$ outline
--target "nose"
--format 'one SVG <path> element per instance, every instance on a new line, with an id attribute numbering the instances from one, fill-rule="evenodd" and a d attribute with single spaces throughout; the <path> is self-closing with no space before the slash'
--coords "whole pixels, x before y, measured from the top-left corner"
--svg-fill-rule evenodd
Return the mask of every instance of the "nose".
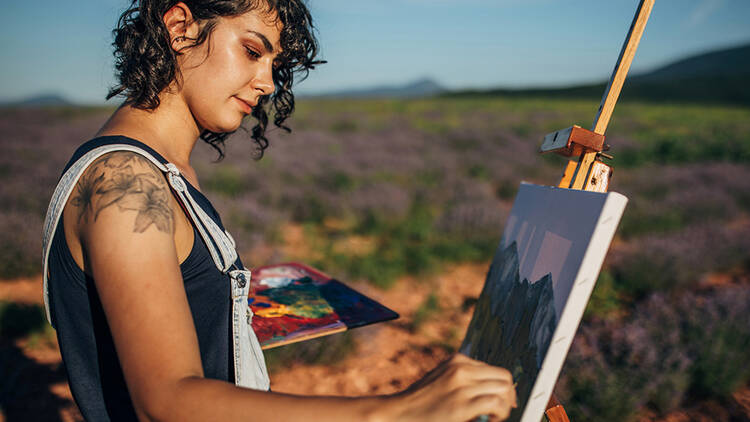
<path id="1" fill-rule="evenodd" d="M 269 95 L 273 93 L 275 89 L 275 85 L 273 79 L 273 67 L 272 69 L 273 62 L 269 60 L 268 63 L 263 63 L 259 68 L 254 78 L 252 79 L 251 84 L 252 89 L 260 92 L 260 95 Z"/>

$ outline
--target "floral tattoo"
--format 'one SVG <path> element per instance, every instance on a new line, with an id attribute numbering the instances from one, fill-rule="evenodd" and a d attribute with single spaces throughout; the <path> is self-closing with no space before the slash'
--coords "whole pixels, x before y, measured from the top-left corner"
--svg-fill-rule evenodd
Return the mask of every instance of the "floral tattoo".
<path id="1" fill-rule="evenodd" d="M 116 152 L 96 161 L 85 173 L 76 186 L 76 196 L 70 201 L 78 210 L 78 220 L 86 222 L 91 215 L 95 221 L 102 210 L 115 204 L 120 211 L 137 211 L 134 232 L 142 233 L 153 224 L 159 231 L 171 233 L 173 224 L 173 214 L 169 203 L 170 197 L 169 189 L 161 173 L 144 157 L 132 152 Z M 150 169 L 150 171 L 138 172 L 133 168 Z"/>

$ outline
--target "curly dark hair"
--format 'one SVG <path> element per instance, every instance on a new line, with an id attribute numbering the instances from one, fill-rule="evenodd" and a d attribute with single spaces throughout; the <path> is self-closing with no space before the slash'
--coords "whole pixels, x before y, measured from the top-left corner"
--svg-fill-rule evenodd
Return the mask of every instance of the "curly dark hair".
<path id="1" fill-rule="evenodd" d="M 288 132 L 292 130 L 283 124 L 294 110 L 295 103 L 292 88 L 295 74 L 301 74 L 303 80 L 315 66 L 326 62 L 314 59 L 318 52 L 318 43 L 313 33 L 314 27 L 310 13 L 302 0 L 181 0 L 187 5 L 196 21 L 205 23 L 190 47 L 194 47 L 206 41 L 220 17 L 236 16 L 255 9 L 265 12 L 275 12 L 283 26 L 280 36 L 281 52 L 277 58 L 278 64 L 273 71 L 275 90 L 272 95 L 262 96 L 251 114 L 257 121 L 250 134 L 257 146 L 255 159 L 261 158 L 268 143 L 265 133 L 268 123 L 268 108 L 273 109 L 273 123 Z M 132 0 L 130 7 L 119 17 L 113 40 L 116 73 L 119 83 L 110 89 L 106 99 L 122 94 L 134 107 L 146 110 L 154 110 L 161 104 L 158 95 L 178 76 L 177 57 L 179 53 L 172 49 L 169 33 L 162 19 L 164 15 L 179 0 Z M 218 152 L 220 161 L 224 156 L 224 142 L 231 133 L 217 133 L 206 130 L 199 136 Z"/>

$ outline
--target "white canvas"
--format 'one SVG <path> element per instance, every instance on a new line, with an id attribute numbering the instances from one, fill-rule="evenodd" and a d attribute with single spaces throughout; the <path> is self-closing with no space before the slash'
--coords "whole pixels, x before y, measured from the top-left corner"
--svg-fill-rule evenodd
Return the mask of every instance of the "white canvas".
<path id="1" fill-rule="evenodd" d="M 508 421 L 537 422 L 541 419 L 599 273 L 602 264 L 627 202 L 627 198 L 619 193 L 598 193 L 522 183 L 491 266 L 461 350 L 466 355 L 511 370 L 516 381 L 519 407 L 513 411 Z"/>

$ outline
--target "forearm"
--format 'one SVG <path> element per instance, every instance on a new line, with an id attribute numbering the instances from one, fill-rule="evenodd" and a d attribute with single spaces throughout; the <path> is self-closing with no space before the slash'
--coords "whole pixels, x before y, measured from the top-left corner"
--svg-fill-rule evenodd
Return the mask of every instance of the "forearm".
<path id="1" fill-rule="evenodd" d="M 151 417 L 144 417 L 148 420 L 181 421 L 230 420 L 237 421 L 320 421 L 371 421 L 375 422 L 393 420 L 396 416 L 395 411 L 399 401 L 397 396 L 359 397 L 355 398 L 300 396 L 240 388 L 226 382 L 196 377 L 190 377 L 180 381 L 171 394 L 162 396 L 161 402 L 152 406 L 157 410 Z"/>

